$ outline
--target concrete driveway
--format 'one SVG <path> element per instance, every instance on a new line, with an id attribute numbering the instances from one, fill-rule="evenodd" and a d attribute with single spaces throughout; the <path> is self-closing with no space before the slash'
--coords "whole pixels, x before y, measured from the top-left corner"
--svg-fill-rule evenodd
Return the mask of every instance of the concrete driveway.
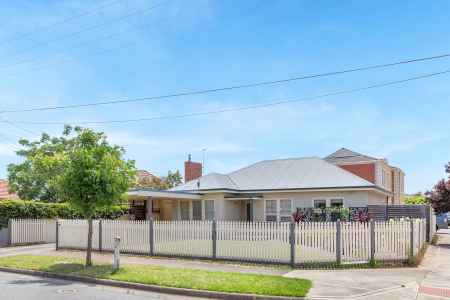
<path id="1" fill-rule="evenodd" d="M 439 231 L 440 240 L 439 245 L 429 247 L 425 257 L 420 267 L 414 268 L 375 269 L 359 270 L 342 270 L 318 271 L 298 270 L 292 271 L 284 275 L 288 277 L 299 277 L 308 278 L 313 281 L 313 287 L 308 296 L 312 299 L 440 299 L 450 299 L 450 230 L 443 230 Z"/>

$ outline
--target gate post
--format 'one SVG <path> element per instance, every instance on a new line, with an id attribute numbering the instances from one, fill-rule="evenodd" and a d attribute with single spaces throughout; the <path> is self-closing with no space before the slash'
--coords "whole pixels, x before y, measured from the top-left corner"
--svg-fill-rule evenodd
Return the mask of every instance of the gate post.
<path id="1" fill-rule="evenodd" d="M 375 261 L 375 248 L 376 250 L 375 243 L 375 223 L 373 219 L 371 219 L 370 222 L 370 261 L 373 262 Z"/>
<path id="2" fill-rule="evenodd" d="M 341 222 L 339 218 L 336 222 L 336 261 L 338 265 L 341 264 L 342 260 L 342 255 L 341 234 L 342 236 L 341 229 Z"/>
<path id="3" fill-rule="evenodd" d="M 149 236 L 150 252 L 150 256 L 154 256 L 154 224 L 153 217 L 151 217 L 149 221 Z"/>
<path id="4" fill-rule="evenodd" d="M 292 221 L 289 225 L 289 232 L 290 250 L 290 263 L 292 268 L 296 267 L 295 266 L 295 223 L 293 222 Z"/>
<path id="5" fill-rule="evenodd" d="M 216 259 L 217 257 L 217 224 L 216 220 L 213 220 L 212 225 L 212 259 Z"/>

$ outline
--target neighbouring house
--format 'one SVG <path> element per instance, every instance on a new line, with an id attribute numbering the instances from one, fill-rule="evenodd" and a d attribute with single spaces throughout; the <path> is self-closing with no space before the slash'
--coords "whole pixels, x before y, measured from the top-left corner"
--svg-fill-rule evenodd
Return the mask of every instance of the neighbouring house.
<path id="1" fill-rule="evenodd" d="M 146 211 L 146 218 L 153 218 L 163 220 L 213 220 L 260 221 L 290 221 L 293 212 L 298 208 L 313 208 L 340 207 L 352 208 L 391 204 L 395 194 L 390 177 L 396 172 L 403 176 L 402 170 L 388 166 L 387 161 L 372 158 L 342 148 L 324 159 L 315 157 L 269 160 L 259 162 L 227 174 L 212 173 L 202 176 L 202 165 L 189 159 L 185 163 L 185 183 L 168 190 L 160 191 L 143 188 L 132 189 L 128 194 L 130 199 L 139 199 L 145 203 Z M 402 181 L 397 188 L 402 186 Z"/>
<path id="2" fill-rule="evenodd" d="M 379 159 L 358 153 L 345 148 L 342 148 L 326 157 L 325 160 L 338 166 L 391 192 L 392 194 L 387 200 L 387 204 L 404 204 L 404 177 L 405 177 L 404 173 L 400 168 L 391 166 L 388 163 L 387 159 Z"/>
<path id="3" fill-rule="evenodd" d="M 9 185 L 7 180 L 1 179 L 0 180 L 0 202 L 1 200 L 10 199 L 19 199 L 18 195 L 15 193 L 11 193 L 9 190 Z"/>

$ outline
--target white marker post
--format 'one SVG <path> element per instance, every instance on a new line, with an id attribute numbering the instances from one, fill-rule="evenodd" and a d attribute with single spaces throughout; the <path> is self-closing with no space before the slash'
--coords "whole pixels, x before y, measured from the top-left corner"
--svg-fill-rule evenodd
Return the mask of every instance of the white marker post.
<path id="1" fill-rule="evenodd" d="M 113 263 L 113 270 L 115 271 L 119 269 L 120 265 L 120 237 L 115 237 L 114 240 L 114 246 Z"/>

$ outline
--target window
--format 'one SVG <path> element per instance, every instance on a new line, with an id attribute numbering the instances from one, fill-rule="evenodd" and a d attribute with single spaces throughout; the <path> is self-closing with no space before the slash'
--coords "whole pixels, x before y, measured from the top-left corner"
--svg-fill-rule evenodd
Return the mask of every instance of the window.
<path id="1" fill-rule="evenodd" d="M 277 221 L 277 201 L 275 200 L 266 200 L 266 221 L 275 222 Z"/>
<path id="2" fill-rule="evenodd" d="M 214 204 L 214 200 L 206 200 L 205 203 L 205 219 L 208 220 L 214 220 L 215 216 Z"/>
<path id="3" fill-rule="evenodd" d="M 190 203 L 186 201 L 182 201 L 181 203 L 180 201 L 180 210 L 181 220 L 190 220 L 189 204 Z"/>
<path id="4" fill-rule="evenodd" d="M 325 209 L 326 207 L 326 199 L 315 199 L 313 203 L 314 203 L 314 208 L 317 209 Z"/>
<path id="5" fill-rule="evenodd" d="M 279 211 L 280 218 L 280 222 L 290 222 L 292 219 L 291 215 L 292 209 L 292 201 L 290 200 L 280 200 L 280 213 Z"/>
<path id="6" fill-rule="evenodd" d="M 342 208 L 343 206 L 343 199 L 337 198 L 333 199 L 330 199 L 330 207 L 335 208 Z"/>
<path id="7" fill-rule="evenodd" d="M 193 220 L 202 220 L 202 208 L 201 201 L 194 201 L 192 202 L 193 216 Z"/>

